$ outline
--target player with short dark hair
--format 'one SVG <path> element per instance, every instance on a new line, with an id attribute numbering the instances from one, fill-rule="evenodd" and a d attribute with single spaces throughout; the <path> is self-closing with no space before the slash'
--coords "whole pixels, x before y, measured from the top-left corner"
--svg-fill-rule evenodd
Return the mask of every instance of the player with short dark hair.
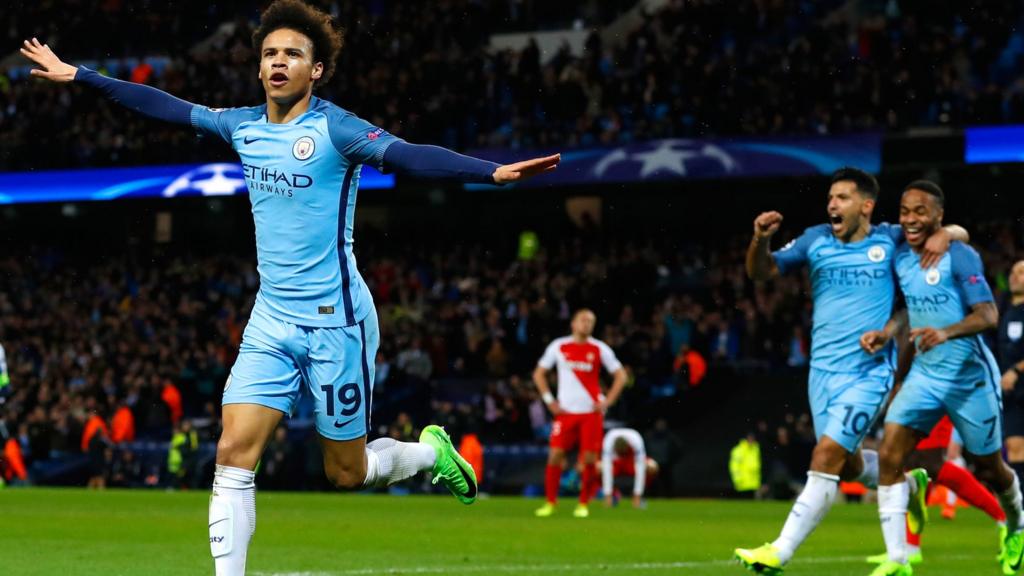
<path id="1" fill-rule="evenodd" d="M 895 265 L 910 324 L 910 344 L 916 347 L 914 362 L 886 415 L 884 439 L 879 451 L 880 464 L 878 494 L 879 511 L 888 559 L 872 572 L 872 576 L 911 576 L 904 525 L 910 500 L 916 508 L 924 508 L 926 478 L 904 476 L 903 468 L 907 457 L 943 416 L 948 415 L 963 439 L 963 445 L 979 479 L 992 487 L 1006 516 L 1007 532 L 1000 557 L 1004 573 L 1013 574 L 1020 568 L 1024 550 L 1020 484 L 1014 471 L 1001 459 L 1001 399 L 996 362 L 980 334 L 998 324 L 998 312 L 979 255 L 965 243 L 955 242 L 936 266 L 922 269 L 920 262 L 925 242 L 941 228 L 944 212 L 938 187 L 917 183 L 906 188 L 901 201 L 900 222 L 905 238 L 895 254 Z M 877 332 L 865 340 L 879 346 L 887 344 L 890 334 Z"/>
<path id="2" fill-rule="evenodd" d="M 599 483 L 596 465 L 603 441 L 603 416 L 607 409 L 615 403 L 621 394 L 626 381 L 626 371 L 609 346 L 603 342 L 592 337 L 596 317 L 590 309 L 581 309 L 574 314 L 571 321 L 571 335 L 555 339 L 549 344 L 534 370 L 533 380 L 550 411 L 555 418 L 552 428 L 548 461 L 545 476 L 546 503 L 534 513 L 539 517 L 549 517 L 555 512 L 560 478 L 566 463 L 566 452 L 578 446 L 583 467 L 579 502 L 574 511 L 575 518 L 589 517 L 589 501 Z M 613 375 L 613 383 L 606 397 L 602 392 L 599 378 L 602 367 Z M 557 400 L 551 392 L 546 373 L 557 367 L 558 387 Z"/>
<path id="3" fill-rule="evenodd" d="M 377 318 L 371 295 L 360 275 L 353 252 L 354 213 L 362 164 L 413 176 L 495 184 L 519 181 L 554 169 L 561 158 L 557 155 L 502 166 L 435 147 L 409 144 L 312 93 L 314 87 L 330 79 L 342 41 L 329 16 L 297 0 L 276 0 L 267 8 L 254 37 L 259 56 L 258 76 L 267 95 L 264 105 L 219 110 L 189 103 L 150 87 L 106 78 L 87 68 L 68 65 L 35 38 L 25 42 L 20 52 L 39 66 L 31 75 L 57 82 L 76 82 L 99 89 L 110 99 L 146 116 L 187 126 L 230 143 L 241 158 L 255 224 L 260 290 L 224 391 L 223 430 L 218 444 L 213 494 L 210 503 L 210 542 L 218 576 L 244 575 L 247 548 L 255 527 L 254 467 L 281 418 L 292 411 L 303 387 L 314 397 L 326 475 L 340 489 L 357 489 L 391 484 L 428 469 L 463 503 L 475 502 L 477 486 L 471 466 L 456 452 L 447 434 L 438 426 L 425 427 L 418 443 L 405 443 L 386 438 L 365 442 L 370 425 L 374 360 L 379 341 Z"/>
<path id="4" fill-rule="evenodd" d="M 887 223 L 872 226 L 871 219 L 880 192 L 874 176 L 858 168 L 841 168 L 832 175 L 827 208 L 829 223 L 808 228 L 802 235 L 774 253 L 769 250 L 770 239 L 780 228 L 783 216 L 777 212 L 762 213 L 754 220 L 754 235 L 747 253 L 747 273 L 753 280 L 766 280 L 805 266 L 809 267 L 814 305 L 809 397 L 817 441 L 806 483 L 776 541 L 754 549 L 735 549 L 735 557 L 742 565 L 757 572 L 778 573 L 825 516 L 837 496 L 839 480 L 859 481 L 870 487 L 877 483 L 877 453 L 860 449 L 861 442 L 883 408 L 893 384 L 892 346 L 881 345 L 869 353 L 861 348 L 860 335 L 884 327 L 887 331 L 899 329 L 897 319 L 892 318 L 895 300 L 893 261 L 896 245 L 903 238 L 900 228 Z M 927 258 L 922 258 L 922 267 L 939 261 L 953 239 L 967 239 L 966 231 L 956 226 L 938 230 L 928 240 Z"/>
<path id="5" fill-rule="evenodd" d="M 852 183 L 854 187 L 861 196 L 867 199 L 877 201 L 880 193 L 880 187 L 875 177 L 868 172 L 858 168 L 852 167 L 842 167 L 834 172 L 831 176 L 830 181 L 832 185 L 844 182 Z"/>
<path id="6" fill-rule="evenodd" d="M 944 192 L 938 184 L 929 180 L 920 179 L 911 182 L 904 187 L 904 192 L 912 190 L 917 190 L 926 193 L 934 198 L 939 208 L 944 208 L 945 200 Z"/>

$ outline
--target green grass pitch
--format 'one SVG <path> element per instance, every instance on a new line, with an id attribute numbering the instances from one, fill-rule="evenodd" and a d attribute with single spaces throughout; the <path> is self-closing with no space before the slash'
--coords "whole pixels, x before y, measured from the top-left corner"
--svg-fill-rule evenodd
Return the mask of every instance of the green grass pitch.
<path id="1" fill-rule="evenodd" d="M 731 550 L 738 545 L 755 546 L 775 537 L 788 511 L 789 504 L 701 500 L 651 501 L 648 510 L 634 510 L 628 506 L 608 509 L 596 503 L 588 520 L 572 518 L 572 499 L 564 500 L 555 518 L 534 519 L 531 512 L 541 501 L 521 498 L 489 498 L 467 507 L 448 497 L 395 497 L 380 495 L 300 494 L 261 492 L 258 496 L 258 529 L 249 553 L 249 576 L 331 576 L 389 574 L 630 575 L 741 575 L 747 572 L 730 562 Z M 0 491 L 0 572 L 6 576 L 50 576 L 191 575 L 212 574 L 206 526 L 208 494 L 141 491 L 88 492 L 80 490 L 9 489 Z M 863 576 L 871 571 L 861 557 L 883 549 L 875 505 L 838 504 L 785 572 L 792 575 Z M 925 564 L 914 572 L 919 575 L 997 575 L 995 530 L 990 520 L 975 510 L 962 510 L 955 521 L 934 520 L 925 533 Z"/>

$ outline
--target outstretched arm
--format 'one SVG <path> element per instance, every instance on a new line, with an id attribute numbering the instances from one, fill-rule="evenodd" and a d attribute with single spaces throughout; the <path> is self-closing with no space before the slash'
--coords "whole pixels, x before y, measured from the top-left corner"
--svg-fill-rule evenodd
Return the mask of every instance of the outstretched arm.
<path id="1" fill-rule="evenodd" d="M 386 170 L 402 173 L 418 178 L 433 179 L 449 179 L 473 183 L 500 184 L 511 183 L 525 180 L 537 175 L 554 170 L 560 161 L 560 154 L 506 165 L 502 165 L 460 154 L 438 146 L 409 144 L 403 141 L 396 141 L 387 148 L 383 158 L 383 163 Z"/>
<path id="2" fill-rule="evenodd" d="M 75 67 L 61 61 L 48 46 L 34 38 L 30 41 L 25 40 L 21 53 L 41 68 L 31 70 L 30 75 L 61 83 L 74 81 L 101 90 L 108 98 L 125 107 L 149 117 L 178 124 L 190 124 L 190 116 L 194 105 L 150 86 L 122 81 L 106 77 L 85 67 Z"/>

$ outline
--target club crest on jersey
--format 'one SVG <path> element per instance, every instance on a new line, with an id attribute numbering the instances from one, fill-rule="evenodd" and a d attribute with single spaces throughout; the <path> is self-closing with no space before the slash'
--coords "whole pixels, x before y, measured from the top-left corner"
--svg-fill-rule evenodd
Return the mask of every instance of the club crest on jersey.
<path id="1" fill-rule="evenodd" d="M 886 253 L 884 248 L 880 246 L 872 246 L 868 251 L 868 257 L 871 262 L 876 263 L 882 262 L 886 258 Z"/>
<path id="2" fill-rule="evenodd" d="M 593 353 L 588 353 L 586 357 L 587 361 L 589 362 L 593 362 L 595 357 Z"/>
<path id="3" fill-rule="evenodd" d="M 306 160 L 311 157 L 315 149 L 315 142 L 310 136 L 303 136 L 294 143 L 292 151 L 295 158 L 299 160 Z"/>
<path id="4" fill-rule="evenodd" d="M 1007 335 L 1010 339 L 1010 340 L 1015 342 L 1021 339 L 1022 336 L 1024 336 L 1024 322 L 1017 321 L 1013 321 L 1008 323 L 1007 330 Z"/>
<path id="5" fill-rule="evenodd" d="M 930 268 L 926 274 L 925 280 L 928 285 L 935 286 L 940 282 L 941 278 L 941 274 L 937 268 Z"/>

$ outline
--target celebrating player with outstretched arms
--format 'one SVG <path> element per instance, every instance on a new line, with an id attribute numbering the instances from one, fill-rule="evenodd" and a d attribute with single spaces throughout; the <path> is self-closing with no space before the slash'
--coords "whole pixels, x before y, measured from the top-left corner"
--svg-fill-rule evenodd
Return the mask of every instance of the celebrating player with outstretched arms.
<path id="1" fill-rule="evenodd" d="M 366 443 L 370 421 L 374 360 L 379 341 L 376 311 L 353 254 L 353 227 L 361 164 L 420 177 L 498 184 L 516 182 L 555 169 L 559 155 L 501 166 L 437 147 L 409 144 L 312 93 L 331 78 L 343 39 L 328 15 L 297 0 L 276 0 L 265 10 L 252 40 L 259 57 L 258 77 L 266 93 L 266 103 L 252 107 L 216 109 L 189 103 L 151 87 L 110 79 L 88 69 L 63 63 L 46 44 L 27 40 L 20 52 L 39 66 L 31 75 L 56 82 L 75 82 L 96 88 L 108 98 L 146 116 L 186 126 L 228 142 L 241 157 L 255 222 L 260 290 L 223 395 L 223 431 L 217 447 L 216 469 L 209 513 L 210 544 L 218 576 L 244 575 L 247 549 L 256 524 L 254 470 L 269 439 L 283 416 L 291 412 L 303 386 L 316 399 L 316 419 L 327 477 L 340 489 L 357 489 L 394 483 L 428 469 L 463 503 L 473 503 L 477 488 L 472 468 L 453 448 L 447 434 L 436 425 L 425 428 L 418 443 L 405 443 L 385 438 Z"/>

